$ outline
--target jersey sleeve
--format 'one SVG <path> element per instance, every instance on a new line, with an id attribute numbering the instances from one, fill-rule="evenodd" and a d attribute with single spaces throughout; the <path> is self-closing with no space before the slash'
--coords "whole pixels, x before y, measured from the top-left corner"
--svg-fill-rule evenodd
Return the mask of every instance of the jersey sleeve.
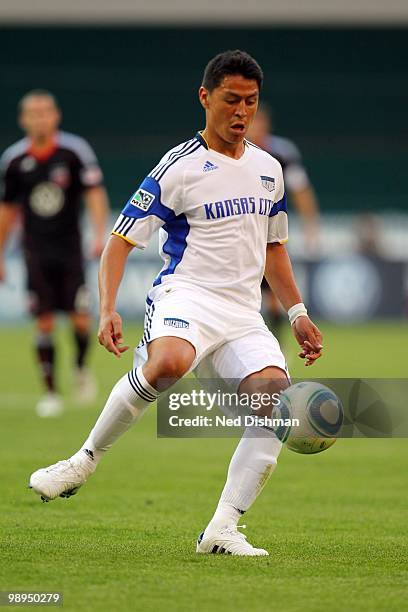
<path id="1" fill-rule="evenodd" d="M 138 189 L 129 199 L 115 223 L 112 233 L 123 238 L 131 244 L 141 249 L 146 247 L 153 233 L 160 227 L 166 228 L 166 224 L 176 221 L 183 215 L 179 213 L 181 202 L 181 190 L 180 186 L 181 180 L 180 176 L 174 172 L 169 172 L 158 180 L 152 176 L 153 172 L 143 180 Z"/>
<path id="2" fill-rule="evenodd" d="M 288 151 L 287 159 L 284 168 L 284 178 L 286 186 L 289 192 L 295 192 L 303 190 L 310 186 L 310 181 L 299 150 L 293 142 L 290 142 L 290 147 Z"/>
<path id="3" fill-rule="evenodd" d="M 277 243 L 284 244 L 288 239 L 288 225 L 287 206 L 282 169 L 279 164 L 279 170 L 277 178 L 275 201 L 270 213 L 268 221 L 268 230 L 267 243 Z"/>
<path id="4" fill-rule="evenodd" d="M 0 201 L 7 204 L 15 204 L 19 203 L 19 193 L 18 178 L 13 164 L 7 162 L 4 156 L 0 160 Z"/>
<path id="5" fill-rule="evenodd" d="M 86 189 L 99 186 L 103 184 L 103 175 L 94 151 L 87 141 L 79 137 L 75 137 L 75 141 L 73 143 L 73 149 L 78 160 L 78 179 L 80 184 L 83 189 Z"/>

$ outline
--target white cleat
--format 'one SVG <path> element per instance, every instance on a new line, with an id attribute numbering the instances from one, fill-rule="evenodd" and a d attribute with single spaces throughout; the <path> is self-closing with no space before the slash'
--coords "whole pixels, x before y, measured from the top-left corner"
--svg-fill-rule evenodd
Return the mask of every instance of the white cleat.
<path id="1" fill-rule="evenodd" d="M 96 380 L 90 370 L 85 367 L 75 369 L 74 383 L 75 389 L 75 400 L 82 405 L 94 402 L 97 396 L 98 388 Z"/>
<path id="2" fill-rule="evenodd" d="M 245 525 L 237 527 L 233 526 L 211 531 L 209 533 L 203 532 L 198 538 L 197 543 L 196 552 L 206 554 L 224 554 L 240 556 L 268 556 L 269 554 L 266 550 L 253 547 L 247 540 L 245 535 L 238 531 L 239 528 L 245 528 Z"/>
<path id="3" fill-rule="evenodd" d="M 67 498 L 77 493 L 78 489 L 83 485 L 91 474 L 95 471 L 96 467 L 93 463 L 93 459 L 89 456 L 86 456 L 89 451 L 81 451 L 81 460 L 78 459 L 78 453 L 68 460 L 63 460 L 47 467 L 36 471 L 30 476 L 29 488 L 33 489 L 41 498 L 45 502 L 55 499 L 59 496 Z"/>
<path id="4" fill-rule="evenodd" d="M 61 397 L 58 393 L 52 392 L 48 392 L 41 397 L 36 406 L 37 415 L 44 418 L 60 416 L 63 411 L 63 402 Z"/>

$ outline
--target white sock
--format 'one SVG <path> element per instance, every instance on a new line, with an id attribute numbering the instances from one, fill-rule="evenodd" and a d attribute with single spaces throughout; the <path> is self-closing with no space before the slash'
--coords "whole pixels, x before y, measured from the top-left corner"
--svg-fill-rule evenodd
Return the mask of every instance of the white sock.
<path id="1" fill-rule="evenodd" d="M 71 459 L 83 461 L 85 452 L 89 459 L 93 461 L 95 467 L 106 451 L 110 449 L 114 442 L 130 428 L 142 416 L 149 404 L 155 401 L 159 394 L 147 381 L 144 376 L 141 367 L 131 371 L 120 379 L 113 388 L 103 410 L 83 446 Z"/>
<path id="2" fill-rule="evenodd" d="M 215 513 L 206 530 L 217 529 L 230 526 L 236 526 L 241 516 L 251 506 L 262 490 L 275 468 L 282 445 L 273 432 L 259 427 L 247 427 L 235 451 L 230 463 L 226 482 Z"/>

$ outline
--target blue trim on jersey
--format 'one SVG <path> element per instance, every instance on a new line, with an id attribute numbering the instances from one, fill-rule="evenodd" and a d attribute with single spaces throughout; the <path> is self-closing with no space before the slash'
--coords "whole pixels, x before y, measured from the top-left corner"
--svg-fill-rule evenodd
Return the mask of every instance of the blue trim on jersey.
<path id="1" fill-rule="evenodd" d="M 283 196 L 279 201 L 275 202 L 269 214 L 269 218 L 274 216 L 280 212 L 285 212 L 287 215 L 287 201 L 286 194 L 285 192 Z"/>
<path id="2" fill-rule="evenodd" d="M 190 229 L 188 222 L 184 213 L 177 216 L 173 214 L 175 216 L 162 227 L 167 232 L 168 237 L 163 246 L 163 252 L 170 256 L 170 261 L 168 267 L 160 272 L 160 273 L 153 283 L 154 286 L 161 284 L 163 276 L 173 274 L 177 266 L 181 261 L 187 246 L 187 242 L 186 239 Z"/>
<path id="3" fill-rule="evenodd" d="M 161 219 L 165 222 L 171 218 L 171 216 L 175 216 L 173 211 L 161 203 L 161 189 L 159 184 L 156 179 L 149 176 L 144 179 L 139 188 L 144 190 L 154 197 L 154 198 L 146 211 L 131 203 L 134 196 L 133 194 L 129 199 L 122 211 L 122 214 L 135 219 L 142 219 L 154 215 Z"/>
<path id="4" fill-rule="evenodd" d="M 163 252 L 170 256 L 170 261 L 168 267 L 160 272 L 159 276 L 154 280 L 153 287 L 161 283 L 163 276 L 173 274 L 177 266 L 181 261 L 187 246 L 186 239 L 190 229 L 188 222 L 184 213 L 176 215 L 173 210 L 168 207 L 161 202 L 161 187 L 157 180 L 149 176 L 144 179 L 139 189 L 143 189 L 153 195 L 154 199 L 148 209 L 144 211 L 132 204 L 132 196 L 121 213 L 135 219 L 141 219 L 153 215 L 164 221 L 163 229 L 167 232 L 168 236 L 166 241 L 163 246 Z"/>

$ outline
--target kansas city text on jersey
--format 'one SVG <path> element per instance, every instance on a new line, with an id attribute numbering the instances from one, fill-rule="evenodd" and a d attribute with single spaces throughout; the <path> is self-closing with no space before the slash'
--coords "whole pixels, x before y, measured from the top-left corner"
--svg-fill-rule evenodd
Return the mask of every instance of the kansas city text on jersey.
<path id="1" fill-rule="evenodd" d="M 258 199 L 258 205 L 256 202 L 256 198 L 252 196 L 249 197 L 233 198 L 222 201 L 212 203 L 204 204 L 204 208 L 207 219 L 215 219 L 244 214 L 257 214 L 269 216 L 271 215 L 275 202 L 269 199 L 261 198 Z M 277 213 L 278 205 L 275 209 Z"/>

